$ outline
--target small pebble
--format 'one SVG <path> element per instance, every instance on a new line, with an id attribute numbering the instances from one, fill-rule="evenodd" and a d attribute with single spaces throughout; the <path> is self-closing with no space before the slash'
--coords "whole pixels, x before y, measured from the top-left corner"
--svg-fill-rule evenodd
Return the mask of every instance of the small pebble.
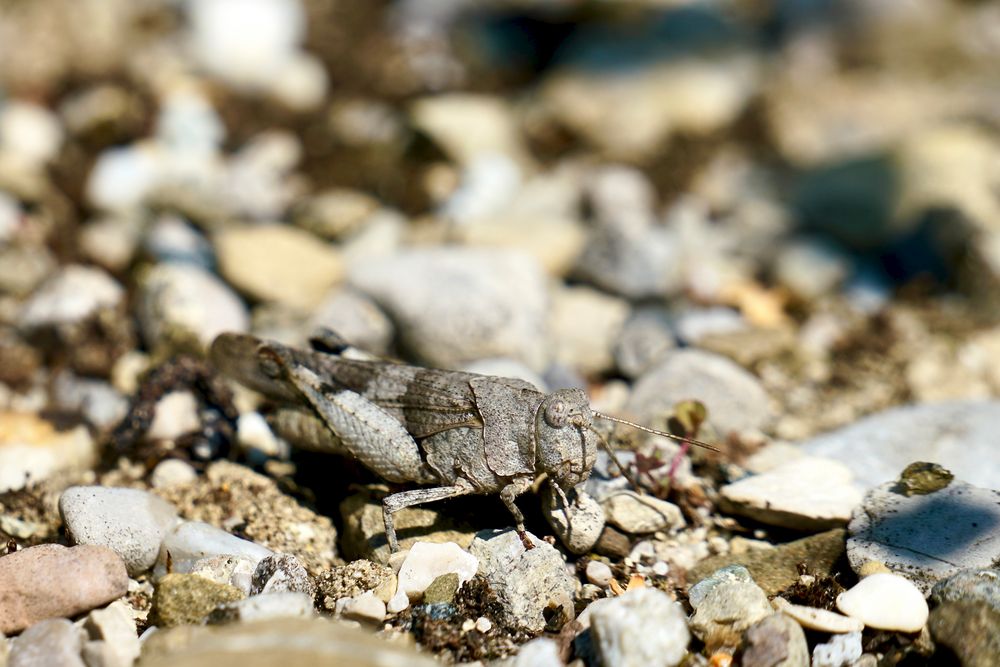
<path id="1" fill-rule="evenodd" d="M 181 625 L 199 625 L 221 604 L 238 601 L 244 598 L 243 592 L 232 586 L 215 582 L 197 575 L 187 574 L 167 574 L 156 583 L 150 614 L 150 618 L 157 626 L 170 627 Z"/>
<path id="2" fill-rule="evenodd" d="M 373 592 L 369 591 L 353 598 L 349 598 L 342 611 L 342 616 L 348 619 L 374 623 L 381 623 L 385 618 L 387 610 L 386 604 L 376 597 Z"/>
<path id="3" fill-rule="evenodd" d="M 685 522 L 681 509 L 672 503 L 647 495 L 640 495 L 632 491 L 621 491 L 613 494 L 602 501 L 608 521 L 628 534 L 647 534 L 662 530 L 676 529 L 684 526 Z"/>
<path id="4" fill-rule="evenodd" d="M 155 489 L 162 489 L 177 485 L 185 484 L 194 480 L 197 478 L 197 473 L 193 467 L 185 461 L 178 459 L 165 459 L 155 466 L 150 476 L 150 485 Z"/>
<path id="5" fill-rule="evenodd" d="M 197 561 L 212 556 L 222 555 L 245 556 L 257 564 L 272 553 L 269 549 L 250 541 L 239 538 L 219 528 L 203 522 L 188 521 L 182 523 L 167 534 L 163 541 L 157 566 L 165 571 L 167 556 L 169 552 L 173 572 L 182 573 L 189 572 Z"/>
<path id="6" fill-rule="evenodd" d="M 811 667 L 844 667 L 850 665 L 861 657 L 863 652 L 862 643 L 862 635 L 861 631 L 835 635 L 826 643 L 816 645 L 813 649 Z"/>
<path id="7" fill-rule="evenodd" d="M 28 329 L 80 322 L 95 314 L 99 309 L 115 308 L 123 301 L 125 294 L 123 287 L 105 272 L 97 268 L 79 265 L 67 265 L 41 286 L 24 305 L 19 318 L 20 325 Z"/>
<path id="8" fill-rule="evenodd" d="M 451 604 L 454 600 L 455 596 L 460 584 L 459 576 L 455 571 L 437 576 L 424 592 L 423 599 L 423 604 Z"/>
<path id="9" fill-rule="evenodd" d="M 559 644 L 553 639 L 546 637 L 538 637 L 527 642 L 520 647 L 517 654 L 511 662 L 511 667 L 549 667 L 562 664 Z"/>
<path id="10" fill-rule="evenodd" d="M 591 560 L 587 565 L 585 573 L 588 581 L 593 584 L 602 587 L 609 585 L 613 577 L 612 569 L 602 561 L 595 560 Z"/>
<path id="11" fill-rule="evenodd" d="M 386 605 L 386 609 L 389 614 L 397 614 L 409 607 L 409 598 L 405 591 L 399 590 L 392 597 Z"/>
<path id="12" fill-rule="evenodd" d="M 744 636 L 745 644 L 741 663 L 742 667 L 804 667 L 809 664 L 809 650 L 804 631 L 796 621 L 782 613 L 778 613 L 765 617 L 748 628 Z"/>
<path id="13" fill-rule="evenodd" d="M 130 576 L 135 576 L 150 569 L 155 563 L 164 537 L 179 521 L 176 509 L 169 503 L 154 495 L 138 489 L 75 486 L 65 490 L 59 498 L 59 509 L 69 535 L 75 543 L 105 546 L 116 552 L 124 561 Z"/>
<path id="14" fill-rule="evenodd" d="M 398 578 L 398 590 L 404 591 L 412 601 L 418 601 L 430 584 L 441 575 L 449 573 L 458 573 L 459 586 L 472 578 L 476 573 L 479 563 L 478 559 L 452 542 L 438 544 L 426 542 L 417 542 L 410 549 L 399 571 Z"/>
<path id="15" fill-rule="evenodd" d="M 99 649 L 104 659 L 101 663 L 106 667 L 113 667 L 117 665 L 130 665 L 138 658 L 141 648 L 136 632 L 136 624 L 131 606 L 120 600 L 112 603 L 105 608 L 92 611 L 87 617 L 83 626 L 91 640 L 101 640 L 88 642 L 84 647 L 84 657 L 87 658 L 88 648 L 94 650 L 93 644 L 99 643 L 103 645 Z M 88 666 L 92 662 L 87 660 Z"/>
<path id="16" fill-rule="evenodd" d="M 903 632 L 919 632 L 926 622 L 929 614 L 928 606 L 921 591 L 908 580 L 898 575 L 881 573 L 867 576 L 851 589 L 840 594 L 836 602 L 838 609 L 847 615 L 860 620 L 868 627 L 887 630 L 897 630 Z"/>
<path id="17" fill-rule="evenodd" d="M 486 633 L 490 631 L 493 627 L 492 622 L 488 618 L 484 617 L 479 617 L 475 623 L 475 629 L 482 633 Z"/>
<path id="18" fill-rule="evenodd" d="M 257 566 L 253 574 L 251 590 L 251 595 L 257 595 L 263 593 L 286 592 L 296 592 L 305 594 L 311 598 L 315 595 L 315 586 L 305 568 L 294 555 L 287 554 L 275 554 L 263 558 Z"/>

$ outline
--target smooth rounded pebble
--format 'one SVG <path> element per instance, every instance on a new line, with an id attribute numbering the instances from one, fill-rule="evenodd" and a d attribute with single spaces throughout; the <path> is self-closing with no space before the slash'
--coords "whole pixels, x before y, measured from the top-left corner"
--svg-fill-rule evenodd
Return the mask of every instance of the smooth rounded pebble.
<path id="1" fill-rule="evenodd" d="M 817 608 L 793 604 L 782 598 L 777 597 L 772 600 L 772 605 L 779 611 L 794 619 L 803 627 L 814 630 L 835 634 L 853 632 L 861 632 L 864 628 L 864 623 L 858 619 Z"/>
<path id="2" fill-rule="evenodd" d="M 860 620 L 867 626 L 873 628 L 906 632 L 919 632 L 927 620 L 930 611 L 923 595 L 917 587 L 905 578 L 894 574 L 873 574 L 863 579 L 851 589 L 839 595 L 836 602 L 838 609 L 847 615 Z"/>
<path id="3" fill-rule="evenodd" d="M 419 600 L 429 585 L 439 576 L 449 573 L 458 573 L 460 586 L 475 576 L 479 563 L 478 559 L 453 542 L 440 543 L 418 542 L 408 552 L 398 573 L 398 590 L 404 591 L 410 600 Z"/>
<path id="4" fill-rule="evenodd" d="M 685 614 L 681 605 L 659 590 L 652 588 L 641 588 L 628 591 L 616 598 L 603 601 L 590 612 L 591 631 L 603 665 L 607 667 L 638 667 L 648 665 L 674 666 L 680 663 L 685 656 L 690 638 Z"/>
<path id="5" fill-rule="evenodd" d="M 781 465 L 764 473 L 747 477 L 720 488 L 720 500 L 724 511 L 735 513 L 772 525 L 801 530 L 817 531 L 846 525 L 851 519 L 853 509 L 861 503 L 862 495 L 852 484 L 853 475 L 848 467 L 834 460 L 815 457 L 804 457 Z"/>
<path id="6" fill-rule="evenodd" d="M 604 562 L 596 560 L 591 560 L 586 567 L 585 573 L 588 581 L 597 586 L 603 587 L 609 585 L 613 577 L 612 569 Z"/>
<path id="7" fill-rule="evenodd" d="M 374 623 L 380 623 L 385 619 L 386 613 L 386 604 L 381 600 L 376 597 L 372 591 L 368 591 L 358 596 L 347 599 L 341 612 L 344 617 L 353 620 Z"/>
<path id="8" fill-rule="evenodd" d="M 7 663 L 8 667 L 84 667 L 84 662 L 80 655 L 85 635 L 68 620 L 59 618 L 41 621 L 33 625 L 13 641 Z"/>
<path id="9" fill-rule="evenodd" d="M 612 494 L 602 502 L 608 522 L 631 534 L 646 534 L 658 531 L 682 527 L 686 524 L 680 508 L 670 502 L 650 496 L 641 496 L 631 491 L 623 491 Z"/>
<path id="10" fill-rule="evenodd" d="M 163 540 L 157 565 L 157 572 L 165 572 L 168 553 L 172 566 L 172 572 L 181 573 L 189 572 L 197 561 L 208 557 L 221 555 L 246 557 L 253 561 L 254 567 L 267 556 L 273 555 L 272 551 L 256 543 L 239 538 L 219 528 L 203 522 L 189 521 L 180 524 L 168 533 Z"/>
<path id="11" fill-rule="evenodd" d="M 159 497 L 138 489 L 78 486 L 65 489 L 59 500 L 59 510 L 69 534 L 75 543 L 105 546 L 116 552 L 123 560 L 130 576 L 135 576 L 151 568 L 156 561 L 164 536 L 179 521 L 176 509 L 169 503 Z"/>
<path id="12" fill-rule="evenodd" d="M 197 477 L 197 472 L 190 464 L 185 461 L 178 459 L 165 459 L 156 465 L 150 476 L 150 484 L 155 489 L 161 489 L 188 483 L 194 481 Z"/>
<path id="13" fill-rule="evenodd" d="M 20 631 L 43 619 L 57 617 L 68 617 L 101 606 L 126 594 L 128 589 L 128 577 L 124 562 L 113 550 L 101 546 L 81 545 L 69 548 L 54 544 L 45 544 L 27 548 L 0 558 L 0 631 L 7 634 Z"/>

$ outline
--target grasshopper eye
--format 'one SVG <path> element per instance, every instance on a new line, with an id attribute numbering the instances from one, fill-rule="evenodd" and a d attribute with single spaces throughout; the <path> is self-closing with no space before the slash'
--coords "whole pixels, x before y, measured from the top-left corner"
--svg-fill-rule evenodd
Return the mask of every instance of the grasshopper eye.
<path id="1" fill-rule="evenodd" d="M 566 403 L 561 400 L 553 400 L 546 408 L 544 414 L 544 418 L 547 424 L 554 428 L 561 428 L 567 424 L 568 409 Z"/>
<path id="2" fill-rule="evenodd" d="M 274 352 L 267 348 L 262 348 L 258 354 L 258 364 L 260 369 L 263 374 L 271 378 L 278 379 L 281 375 L 282 365 L 280 360 Z"/>

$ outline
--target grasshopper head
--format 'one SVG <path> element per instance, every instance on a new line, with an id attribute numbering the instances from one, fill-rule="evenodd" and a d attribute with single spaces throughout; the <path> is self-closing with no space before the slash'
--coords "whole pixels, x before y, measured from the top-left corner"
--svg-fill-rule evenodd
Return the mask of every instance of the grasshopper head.
<path id="1" fill-rule="evenodd" d="M 535 419 L 536 451 L 536 469 L 549 475 L 550 479 L 563 488 L 569 489 L 587 479 L 595 460 L 597 443 L 591 427 L 593 417 L 586 394 L 580 389 L 563 389 L 548 395 L 539 406 Z"/>

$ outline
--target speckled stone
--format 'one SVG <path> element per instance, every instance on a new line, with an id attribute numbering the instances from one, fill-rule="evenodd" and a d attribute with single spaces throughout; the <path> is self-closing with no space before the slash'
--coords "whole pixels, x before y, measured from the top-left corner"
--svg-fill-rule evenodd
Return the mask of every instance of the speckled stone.
<path id="1" fill-rule="evenodd" d="M 217 583 L 196 575 L 186 574 L 168 574 L 157 583 L 155 589 L 151 617 L 158 626 L 169 627 L 187 624 L 200 624 L 221 604 L 237 601 L 244 598 L 243 592 L 233 586 Z"/>

